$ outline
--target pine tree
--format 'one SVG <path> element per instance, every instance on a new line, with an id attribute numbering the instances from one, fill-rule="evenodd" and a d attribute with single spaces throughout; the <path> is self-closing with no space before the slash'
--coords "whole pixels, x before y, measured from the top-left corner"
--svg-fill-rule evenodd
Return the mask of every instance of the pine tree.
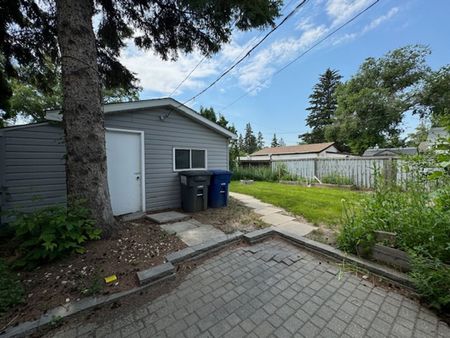
<path id="1" fill-rule="evenodd" d="M 337 102 L 335 94 L 335 90 L 340 83 L 341 76 L 337 70 L 332 70 L 328 68 L 322 75 L 320 75 L 319 81 L 313 88 L 313 92 L 309 97 L 309 101 L 310 105 L 307 109 L 309 113 L 306 119 L 306 123 L 311 129 L 311 131 L 300 136 L 301 139 L 307 143 L 317 143 L 326 142 L 325 130 L 326 126 L 332 124 L 332 120 L 337 106 Z"/>
<path id="2" fill-rule="evenodd" d="M 240 132 L 238 139 L 238 146 L 239 152 L 241 155 L 246 153 L 244 141 L 244 139 L 241 133 Z"/>
<path id="3" fill-rule="evenodd" d="M 260 149 L 264 148 L 264 142 L 265 144 L 262 133 L 260 132 L 258 132 L 257 141 L 257 147 L 259 151 Z"/>
<path id="4" fill-rule="evenodd" d="M 250 123 L 247 123 L 245 128 L 244 145 L 245 153 L 250 154 L 258 150 L 257 144 L 257 140 L 255 136 L 251 127 Z"/>
<path id="5" fill-rule="evenodd" d="M 283 139 L 284 138 L 280 138 L 278 141 L 278 145 L 279 147 L 283 147 L 287 145 L 285 143 Z"/>
<path id="6" fill-rule="evenodd" d="M 217 118 L 214 109 L 211 107 L 207 108 L 201 107 L 199 112 L 202 116 L 215 123 L 217 123 Z"/>
<path id="7" fill-rule="evenodd" d="M 278 141 L 275 133 L 274 135 L 271 143 L 271 147 L 277 147 L 279 146 Z"/>

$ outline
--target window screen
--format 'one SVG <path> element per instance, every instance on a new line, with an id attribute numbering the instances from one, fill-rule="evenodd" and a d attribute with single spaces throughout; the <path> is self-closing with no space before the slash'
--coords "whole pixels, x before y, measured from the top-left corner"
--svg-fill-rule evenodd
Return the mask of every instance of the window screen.
<path id="1" fill-rule="evenodd" d="M 176 149 L 175 152 L 175 168 L 176 170 L 183 169 L 190 169 L 190 150 L 186 149 Z"/>
<path id="2" fill-rule="evenodd" d="M 204 168 L 206 167 L 205 158 L 205 150 L 191 150 L 192 158 L 192 168 Z"/>

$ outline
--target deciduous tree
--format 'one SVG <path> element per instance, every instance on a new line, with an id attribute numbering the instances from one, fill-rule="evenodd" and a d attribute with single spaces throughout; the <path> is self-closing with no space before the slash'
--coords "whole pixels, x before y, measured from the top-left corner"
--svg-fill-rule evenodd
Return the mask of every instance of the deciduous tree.
<path id="1" fill-rule="evenodd" d="M 425 62 L 425 58 L 430 52 L 428 48 L 421 46 L 408 46 L 391 51 L 381 58 L 367 58 L 357 72 L 351 79 L 337 88 L 337 107 L 333 124 L 327 127 L 325 134 L 326 139 L 336 141 L 341 148 L 350 150 L 354 153 L 361 154 L 368 148 L 378 145 L 380 147 L 394 147 L 403 145 L 400 135 L 402 131 L 401 124 L 405 112 L 411 110 L 417 103 L 417 97 L 429 68 Z"/>

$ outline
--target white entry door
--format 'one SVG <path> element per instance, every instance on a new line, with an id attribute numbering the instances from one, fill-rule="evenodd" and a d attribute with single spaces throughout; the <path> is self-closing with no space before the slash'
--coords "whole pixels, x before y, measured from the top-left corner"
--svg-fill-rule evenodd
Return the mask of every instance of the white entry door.
<path id="1" fill-rule="evenodd" d="M 144 178 L 144 173 L 140 171 L 143 169 L 142 146 L 142 134 L 137 132 L 108 129 L 106 132 L 106 143 L 107 163 L 108 181 L 113 213 L 115 215 L 121 215 L 144 210 L 143 192 L 144 186 L 143 182 Z"/>

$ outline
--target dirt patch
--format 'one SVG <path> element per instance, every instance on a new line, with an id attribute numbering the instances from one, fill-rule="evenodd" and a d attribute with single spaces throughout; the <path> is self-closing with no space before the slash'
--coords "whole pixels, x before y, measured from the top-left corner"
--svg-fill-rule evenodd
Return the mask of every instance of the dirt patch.
<path id="1" fill-rule="evenodd" d="M 12 325 L 16 323 L 37 318 L 47 310 L 77 299 L 98 294 L 109 294 L 129 289 L 138 286 L 136 272 L 153 266 L 162 263 L 166 254 L 187 247 L 180 239 L 161 230 L 159 226 L 147 220 L 143 219 L 135 221 L 122 222 L 118 234 L 113 239 L 95 241 L 88 243 L 84 254 L 74 254 L 61 260 L 41 266 L 32 271 L 18 271 L 18 277 L 25 290 L 25 303 L 13 309 L 6 315 L 0 318 L 0 329 L 7 324 Z M 103 278 L 114 274 L 118 277 L 118 281 L 107 286 Z M 4 256 L 6 251 L 0 250 Z"/>
<path id="2" fill-rule="evenodd" d="M 306 238 L 322 243 L 330 245 L 334 247 L 337 247 L 337 238 L 338 234 L 335 230 L 331 229 L 326 226 L 322 225 L 318 225 L 318 229 L 314 230 L 305 236 Z"/>
<path id="3" fill-rule="evenodd" d="M 259 215 L 256 214 L 253 210 L 237 200 L 229 196 L 228 206 L 224 208 L 213 208 L 191 214 L 192 218 L 202 223 L 212 225 L 226 233 L 232 233 L 238 230 L 244 232 L 248 232 L 270 226 L 261 220 Z"/>

